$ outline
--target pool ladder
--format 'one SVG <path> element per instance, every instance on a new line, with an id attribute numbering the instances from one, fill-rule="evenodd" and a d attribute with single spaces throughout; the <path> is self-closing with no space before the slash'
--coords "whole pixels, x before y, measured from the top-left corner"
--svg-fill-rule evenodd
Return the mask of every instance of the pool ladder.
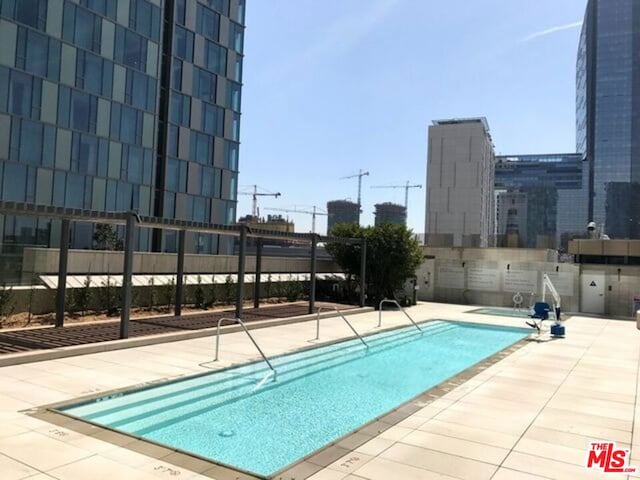
<path id="1" fill-rule="evenodd" d="M 270 361 L 264 353 L 251 334 L 242 320 L 238 318 L 222 318 L 218 320 L 216 334 L 216 342 L 215 357 L 214 361 L 218 361 L 219 357 L 220 328 L 222 322 L 228 322 L 235 323 L 239 324 L 247 335 L 262 357 L 270 369 L 272 373 L 275 382 L 277 373 Z M 261 383 L 265 381 L 267 377 L 265 377 Z"/>
<path id="2" fill-rule="evenodd" d="M 316 336 L 315 340 L 319 340 L 320 334 L 320 314 L 322 310 L 328 311 L 333 310 L 336 312 L 349 327 L 357 337 L 363 344 L 368 350 L 369 346 L 359 333 L 357 332 L 353 326 L 336 306 L 331 307 L 322 307 L 318 308 L 316 319 Z"/>
<path id="3" fill-rule="evenodd" d="M 381 327 L 382 321 L 382 306 L 385 304 L 395 304 L 398 308 L 411 322 L 420 332 L 424 332 L 420 327 L 404 309 L 400 305 L 396 300 L 387 299 L 383 299 L 379 305 L 379 321 L 377 327 Z"/>

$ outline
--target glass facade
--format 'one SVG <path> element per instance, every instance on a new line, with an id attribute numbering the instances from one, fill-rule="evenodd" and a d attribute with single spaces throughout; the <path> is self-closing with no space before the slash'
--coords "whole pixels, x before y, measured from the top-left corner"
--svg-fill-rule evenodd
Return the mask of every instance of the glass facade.
<path id="1" fill-rule="evenodd" d="M 497 224 L 498 245 L 501 237 L 507 234 L 507 226 L 515 222 L 519 224 L 520 246 L 529 248 L 548 247 L 554 248 L 558 246 L 563 235 L 569 238 L 584 231 L 588 222 L 588 166 L 581 154 L 546 154 L 534 155 L 496 156 L 495 189 L 498 193 Z"/>
<path id="2" fill-rule="evenodd" d="M 597 223 L 605 225 L 605 231 L 611 238 L 640 238 L 640 228 L 637 215 L 628 214 L 638 208 L 635 202 L 640 192 L 640 95 L 637 90 L 640 79 L 640 3 L 635 0 L 589 0 L 587 7 L 578 53 L 576 82 L 577 142 L 578 151 L 586 154 L 590 167 L 590 218 Z"/>
<path id="3" fill-rule="evenodd" d="M 244 27 L 244 0 L 180 0 L 165 3 L 161 0 L 0 0 L 0 199 L 106 211 L 134 209 L 144 215 L 219 223 L 235 222 L 238 158 L 242 50 Z M 53 221 L 0 217 L 0 241 L 3 252 L 15 252 L 27 245 L 58 246 L 59 226 Z M 136 247 L 141 250 L 173 250 L 175 242 L 142 230 Z M 189 236 L 187 252 L 218 253 L 223 247 L 211 236 Z M 93 226 L 77 224 L 72 233 L 73 248 L 92 248 Z"/>

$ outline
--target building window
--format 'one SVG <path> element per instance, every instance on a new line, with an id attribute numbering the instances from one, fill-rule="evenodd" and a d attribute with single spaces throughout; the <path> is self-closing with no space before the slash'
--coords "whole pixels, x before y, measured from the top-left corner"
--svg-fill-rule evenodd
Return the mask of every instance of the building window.
<path id="1" fill-rule="evenodd" d="M 176 0 L 175 3 L 175 20 L 178 24 L 183 25 L 185 25 L 186 13 L 186 0 Z"/>
<path id="2" fill-rule="evenodd" d="M 209 134 L 222 137 L 224 134 L 224 109 L 215 105 L 204 103 L 202 105 L 202 112 L 201 116 L 202 120 L 201 130 Z"/>
<path id="3" fill-rule="evenodd" d="M 197 32 L 206 38 L 217 42 L 219 39 L 219 31 L 220 15 L 217 13 L 207 8 L 200 4 L 197 4 Z"/>
<path id="4" fill-rule="evenodd" d="M 231 139 L 237 142 L 240 140 L 240 115 L 236 113 L 233 114 L 232 126 Z"/>
<path id="5" fill-rule="evenodd" d="M 242 80 L 242 57 L 240 56 L 236 56 L 234 67 L 233 75 L 233 79 L 237 82 L 241 82 Z"/>
<path id="6" fill-rule="evenodd" d="M 132 31 L 118 25 L 116 28 L 116 34 L 114 50 L 114 58 L 119 62 L 141 71 L 146 71 L 147 49 L 147 39 Z"/>
<path id="7" fill-rule="evenodd" d="M 179 26 L 176 26 L 174 36 L 174 54 L 178 57 L 189 62 L 193 62 L 194 36 L 193 32 Z"/>
<path id="8" fill-rule="evenodd" d="M 34 165 L 39 165 L 52 166 L 55 152 L 56 130 L 54 127 L 36 122 L 14 118 L 12 124 L 10 146 L 10 158 L 17 161 Z"/>
<path id="9" fill-rule="evenodd" d="M 225 167 L 231 170 L 236 171 L 238 170 L 238 157 L 239 145 L 236 143 L 228 141 L 225 141 L 224 163 Z"/>
<path id="10" fill-rule="evenodd" d="M 125 103 L 133 106 L 137 108 L 144 109 L 150 111 L 155 111 L 156 81 L 149 76 L 127 69 L 125 97 Z"/>
<path id="11" fill-rule="evenodd" d="M 201 194 L 206 197 L 213 198 L 215 189 L 215 169 L 208 167 L 203 167 L 201 170 Z"/>
<path id="12" fill-rule="evenodd" d="M 4 162 L 4 169 L 2 195 L 3 200 L 23 202 L 35 202 L 35 188 L 36 168 L 17 163 L 9 162 Z"/>
<path id="13" fill-rule="evenodd" d="M 16 67 L 37 75 L 55 80 L 59 80 L 60 62 L 60 42 L 28 29 L 20 27 L 18 31 L 16 50 Z"/>
<path id="14" fill-rule="evenodd" d="M 112 92 L 113 74 L 113 66 L 112 62 L 82 50 L 77 50 L 76 80 L 76 87 L 86 90 L 91 93 L 110 97 Z"/>
<path id="15" fill-rule="evenodd" d="M 208 102 L 215 103 L 216 99 L 217 79 L 216 75 L 210 73 L 205 70 L 195 67 L 193 74 L 193 95 L 196 97 Z"/>
<path id="16" fill-rule="evenodd" d="M 58 122 L 61 126 L 91 133 L 95 133 L 96 129 L 97 115 L 97 98 L 87 93 L 65 87 L 60 87 L 59 93 L 58 112 Z"/>
<path id="17" fill-rule="evenodd" d="M 160 21 L 160 10 L 157 6 L 153 5 L 146 0 L 131 0 L 130 6 L 129 27 L 141 34 L 153 39 L 157 41 L 159 39 Z"/>
<path id="18" fill-rule="evenodd" d="M 39 30 L 45 30 L 46 26 L 47 4 L 47 0 L 4 0 L 0 5 L 2 15 L 12 18 L 16 21 L 30 26 Z"/>
<path id="19" fill-rule="evenodd" d="M 243 53 L 243 44 L 244 28 L 240 25 L 230 22 L 229 27 L 229 46 L 237 52 L 241 54 Z"/>
<path id="20" fill-rule="evenodd" d="M 213 138 L 207 135 L 202 134 L 195 131 L 191 131 L 190 154 L 190 159 L 204 165 L 213 164 Z"/>
<path id="21" fill-rule="evenodd" d="M 133 183 L 138 184 L 142 183 L 143 178 L 144 158 L 144 152 L 142 148 L 133 146 L 125 146 L 123 150 L 122 163 L 122 172 L 121 179 Z"/>
<path id="22" fill-rule="evenodd" d="M 167 163 L 166 182 L 166 188 L 171 191 L 178 192 L 186 192 L 187 184 L 187 162 L 169 158 Z"/>
<path id="23" fill-rule="evenodd" d="M 77 7 L 72 3 L 68 1 L 64 5 L 63 30 L 63 39 L 85 49 L 98 53 L 100 53 L 101 43 L 101 33 L 102 21 L 100 17 L 82 8 Z"/>
<path id="24" fill-rule="evenodd" d="M 175 92 L 171 92 L 171 122 L 183 126 L 190 127 L 191 101 L 190 97 Z"/>
<path id="25" fill-rule="evenodd" d="M 142 143 L 142 131 L 143 113 L 136 109 L 115 103 L 112 103 L 111 114 L 111 124 L 110 128 L 111 136 L 123 142 L 139 145 Z"/>
<path id="26" fill-rule="evenodd" d="M 229 0 L 204 0 L 203 2 L 209 7 L 217 11 L 226 16 L 229 16 Z"/>
<path id="27" fill-rule="evenodd" d="M 226 76 L 227 50 L 224 48 L 210 41 L 205 41 L 205 67 L 212 72 L 222 76 Z"/>
<path id="28" fill-rule="evenodd" d="M 244 24 L 245 16 L 245 0 L 238 0 L 237 5 L 236 17 L 235 19 L 238 23 L 243 24 Z"/>
<path id="29" fill-rule="evenodd" d="M 117 15 L 116 8 L 117 2 L 110 0 L 80 0 L 79 4 L 85 7 L 109 18 L 115 20 Z"/>
<path id="30" fill-rule="evenodd" d="M 90 135 L 74 133 L 72 139 L 71 166 L 70 171 L 91 175 L 95 175 L 97 170 L 98 160 L 100 156 L 99 151 L 100 143 L 97 138 Z"/>
<path id="31" fill-rule="evenodd" d="M 42 81 L 29 75 L 16 71 L 12 71 L 10 77 L 8 108 L 10 113 L 34 119 L 39 119 L 41 102 L 41 89 Z"/>
<path id="32" fill-rule="evenodd" d="M 169 124 L 168 131 L 168 155 L 176 157 L 178 156 L 179 136 L 179 127 L 175 126 L 176 125 Z"/>
<path id="33" fill-rule="evenodd" d="M 183 63 L 180 59 L 173 58 L 172 62 L 172 88 L 181 92 L 182 88 L 182 75 Z"/>
<path id="34" fill-rule="evenodd" d="M 241 87 L 240 85 L 230 81 L 227 81 L 227 107 L 237 112 L 240 112 L 241 106 Z"/>

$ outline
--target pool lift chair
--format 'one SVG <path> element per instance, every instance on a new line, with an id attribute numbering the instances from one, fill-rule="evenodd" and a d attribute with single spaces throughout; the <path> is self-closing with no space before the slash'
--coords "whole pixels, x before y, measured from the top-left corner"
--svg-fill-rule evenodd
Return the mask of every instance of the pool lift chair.
<path id="1" fill-rule="evenodd" d="M 551 327 L 550 332 L 553 337 L 563 337 L 565 334 L 565 328 L 561 323 L 561 298 L 547 274 L 543 274 L 543 288 L 542 301 L 536 302 L 533 306 L 532 312 L 530 315 L 531 321 L 524 322 L 531 327 L 537 330 L 539 336 L 542 330 L 543 321 L 548 320 L 552 311 L 555 318 L 554 324 Z M 553 311 L 549 304 L 545 301 L 547 289 L 553 297 Z"/>

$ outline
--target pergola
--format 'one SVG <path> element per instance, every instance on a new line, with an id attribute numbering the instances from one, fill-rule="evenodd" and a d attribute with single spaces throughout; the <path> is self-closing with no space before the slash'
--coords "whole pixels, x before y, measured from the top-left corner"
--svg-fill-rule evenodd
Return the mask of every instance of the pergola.
<path id="1" fill-rule="evenodd" d="M 242 318 L 243 308 L 247 238 L 257 238 L 254 302 L 255 309 L 259 307 L 262 246 L 264 239 L 283 239 L 303 243 L 309 243 L 311 247 L 310 264 L 310 281 L 309 314 L 315 311 L 317 252 L 318 242 L 361 244 L 360 307 L 364 306 L 365 299 L 366 247 L 366 239 L 321 236 L 316 234 L 288 233 L 250 228 L 245 225 L 223 225 L 137 215 L 136 211 L 111 212 L 48 206 L 29 203 L 0 201 L 0 214 L 56 219 L 61 221 L 58 279 L 56 294 L 55 327 L 62 327 L 64 322 L 67 270 L 71 222 L 85 222 L 125 226 L 123 271 L 120 322 L 120 338 L 124 339 L 129 337 L 129 325 L 132 296 L 132 276 L 135 238 L 139 227 L 146 228 L 178 231 L 178 239 L 174 312 L 175 316 L 181 316 L 184 287 L 184 270 L 185 238 L 186 232 L 194 232 L 239 237 L 238 265 L 237 269 L 236 318 Z"/>

